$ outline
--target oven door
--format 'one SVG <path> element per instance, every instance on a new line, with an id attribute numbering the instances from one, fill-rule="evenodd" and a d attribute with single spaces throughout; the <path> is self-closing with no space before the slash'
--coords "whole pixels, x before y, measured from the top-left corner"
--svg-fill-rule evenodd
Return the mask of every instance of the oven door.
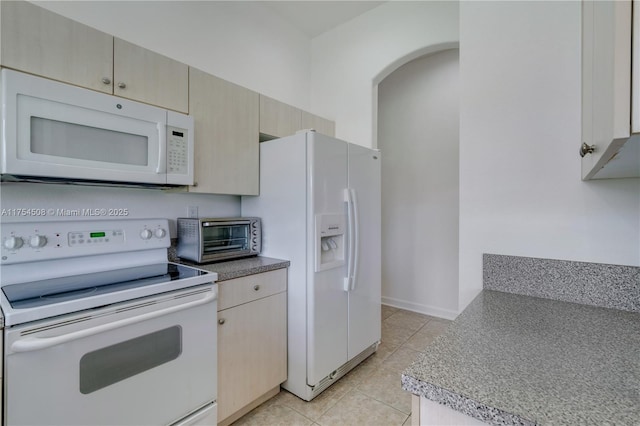
<path id="1" fill-rule="evenodd" d="M 217 336 L 217 286 L 210 284 L 189 289 L 118 304 L 107 307 L 25 324 L 5 329 L 5 425 L 127 425 L 216 424 L 217 360 L 216 346 Z"/>

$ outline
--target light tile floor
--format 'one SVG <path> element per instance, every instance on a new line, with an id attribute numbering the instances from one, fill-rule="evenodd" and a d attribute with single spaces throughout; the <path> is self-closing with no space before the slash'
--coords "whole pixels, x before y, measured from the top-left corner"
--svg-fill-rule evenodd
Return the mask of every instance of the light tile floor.
<path id="1" fill-rule="evenodd" d="M 310 402 L 304 401 L 284 390 L 234 423 L 235 426 L 312 425 L 316 426 L 353 425 L 363 425 L 402 426 L 411 424 L 411 397 L 409 393 L 401 389 L 401 373 L 431 341 L 444 331 L 450 321 L 382 305 L 382 338 L 378 351 Z"/>

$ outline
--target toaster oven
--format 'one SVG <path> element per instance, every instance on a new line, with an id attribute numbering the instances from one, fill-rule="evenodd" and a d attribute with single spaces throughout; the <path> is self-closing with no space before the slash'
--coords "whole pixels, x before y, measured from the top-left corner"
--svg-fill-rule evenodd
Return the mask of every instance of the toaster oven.
<path id="1" fill-rule="evenodd" d="M 177 251 L 178 257 L 200 263 L 213 262 L 257 255 L 261 252 L 261 222 L 259 217 L 246 217 L 242 218 L 177 218 L 177 234 L 178 238 Z"/>

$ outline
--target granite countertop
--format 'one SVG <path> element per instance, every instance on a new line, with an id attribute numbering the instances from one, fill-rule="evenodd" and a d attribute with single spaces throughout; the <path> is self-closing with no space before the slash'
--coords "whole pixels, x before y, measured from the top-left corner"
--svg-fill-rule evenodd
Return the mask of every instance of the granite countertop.
<path id="1" fill-rule="evenodd" d="M 640 314 L 631 312 L 494 291 L 484 290 L 449 327 L 446 332 L 434 341 L 402 375 L 402 388 L 414 394 L 435 401 L 487 423 L 497 425 L 566 425 L 593 424 L 640 425 Z"/>
<path id="2" fill-rule="evenodd" d="M 203 264 L 195 263 L 180 259 L 174 261 L 178 263 L 217 273 L 218 277 L 217 282 L 228 280 L 250 275 L 288 267 L 290 265 L 290 261 L 258 256 L 243 258 L 229 261 Z"/>

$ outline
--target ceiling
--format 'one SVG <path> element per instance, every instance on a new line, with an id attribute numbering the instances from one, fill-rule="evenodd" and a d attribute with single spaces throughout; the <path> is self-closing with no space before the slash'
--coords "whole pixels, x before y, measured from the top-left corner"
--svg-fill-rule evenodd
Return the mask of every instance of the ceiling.
<path id="1" fill-rule="evenodd" d="M 315 37 L 376 7 L 386 2 L 384 1 L 262 1 L 261 3 L 269 7 L 300 30 L 311 38 Z"/>

